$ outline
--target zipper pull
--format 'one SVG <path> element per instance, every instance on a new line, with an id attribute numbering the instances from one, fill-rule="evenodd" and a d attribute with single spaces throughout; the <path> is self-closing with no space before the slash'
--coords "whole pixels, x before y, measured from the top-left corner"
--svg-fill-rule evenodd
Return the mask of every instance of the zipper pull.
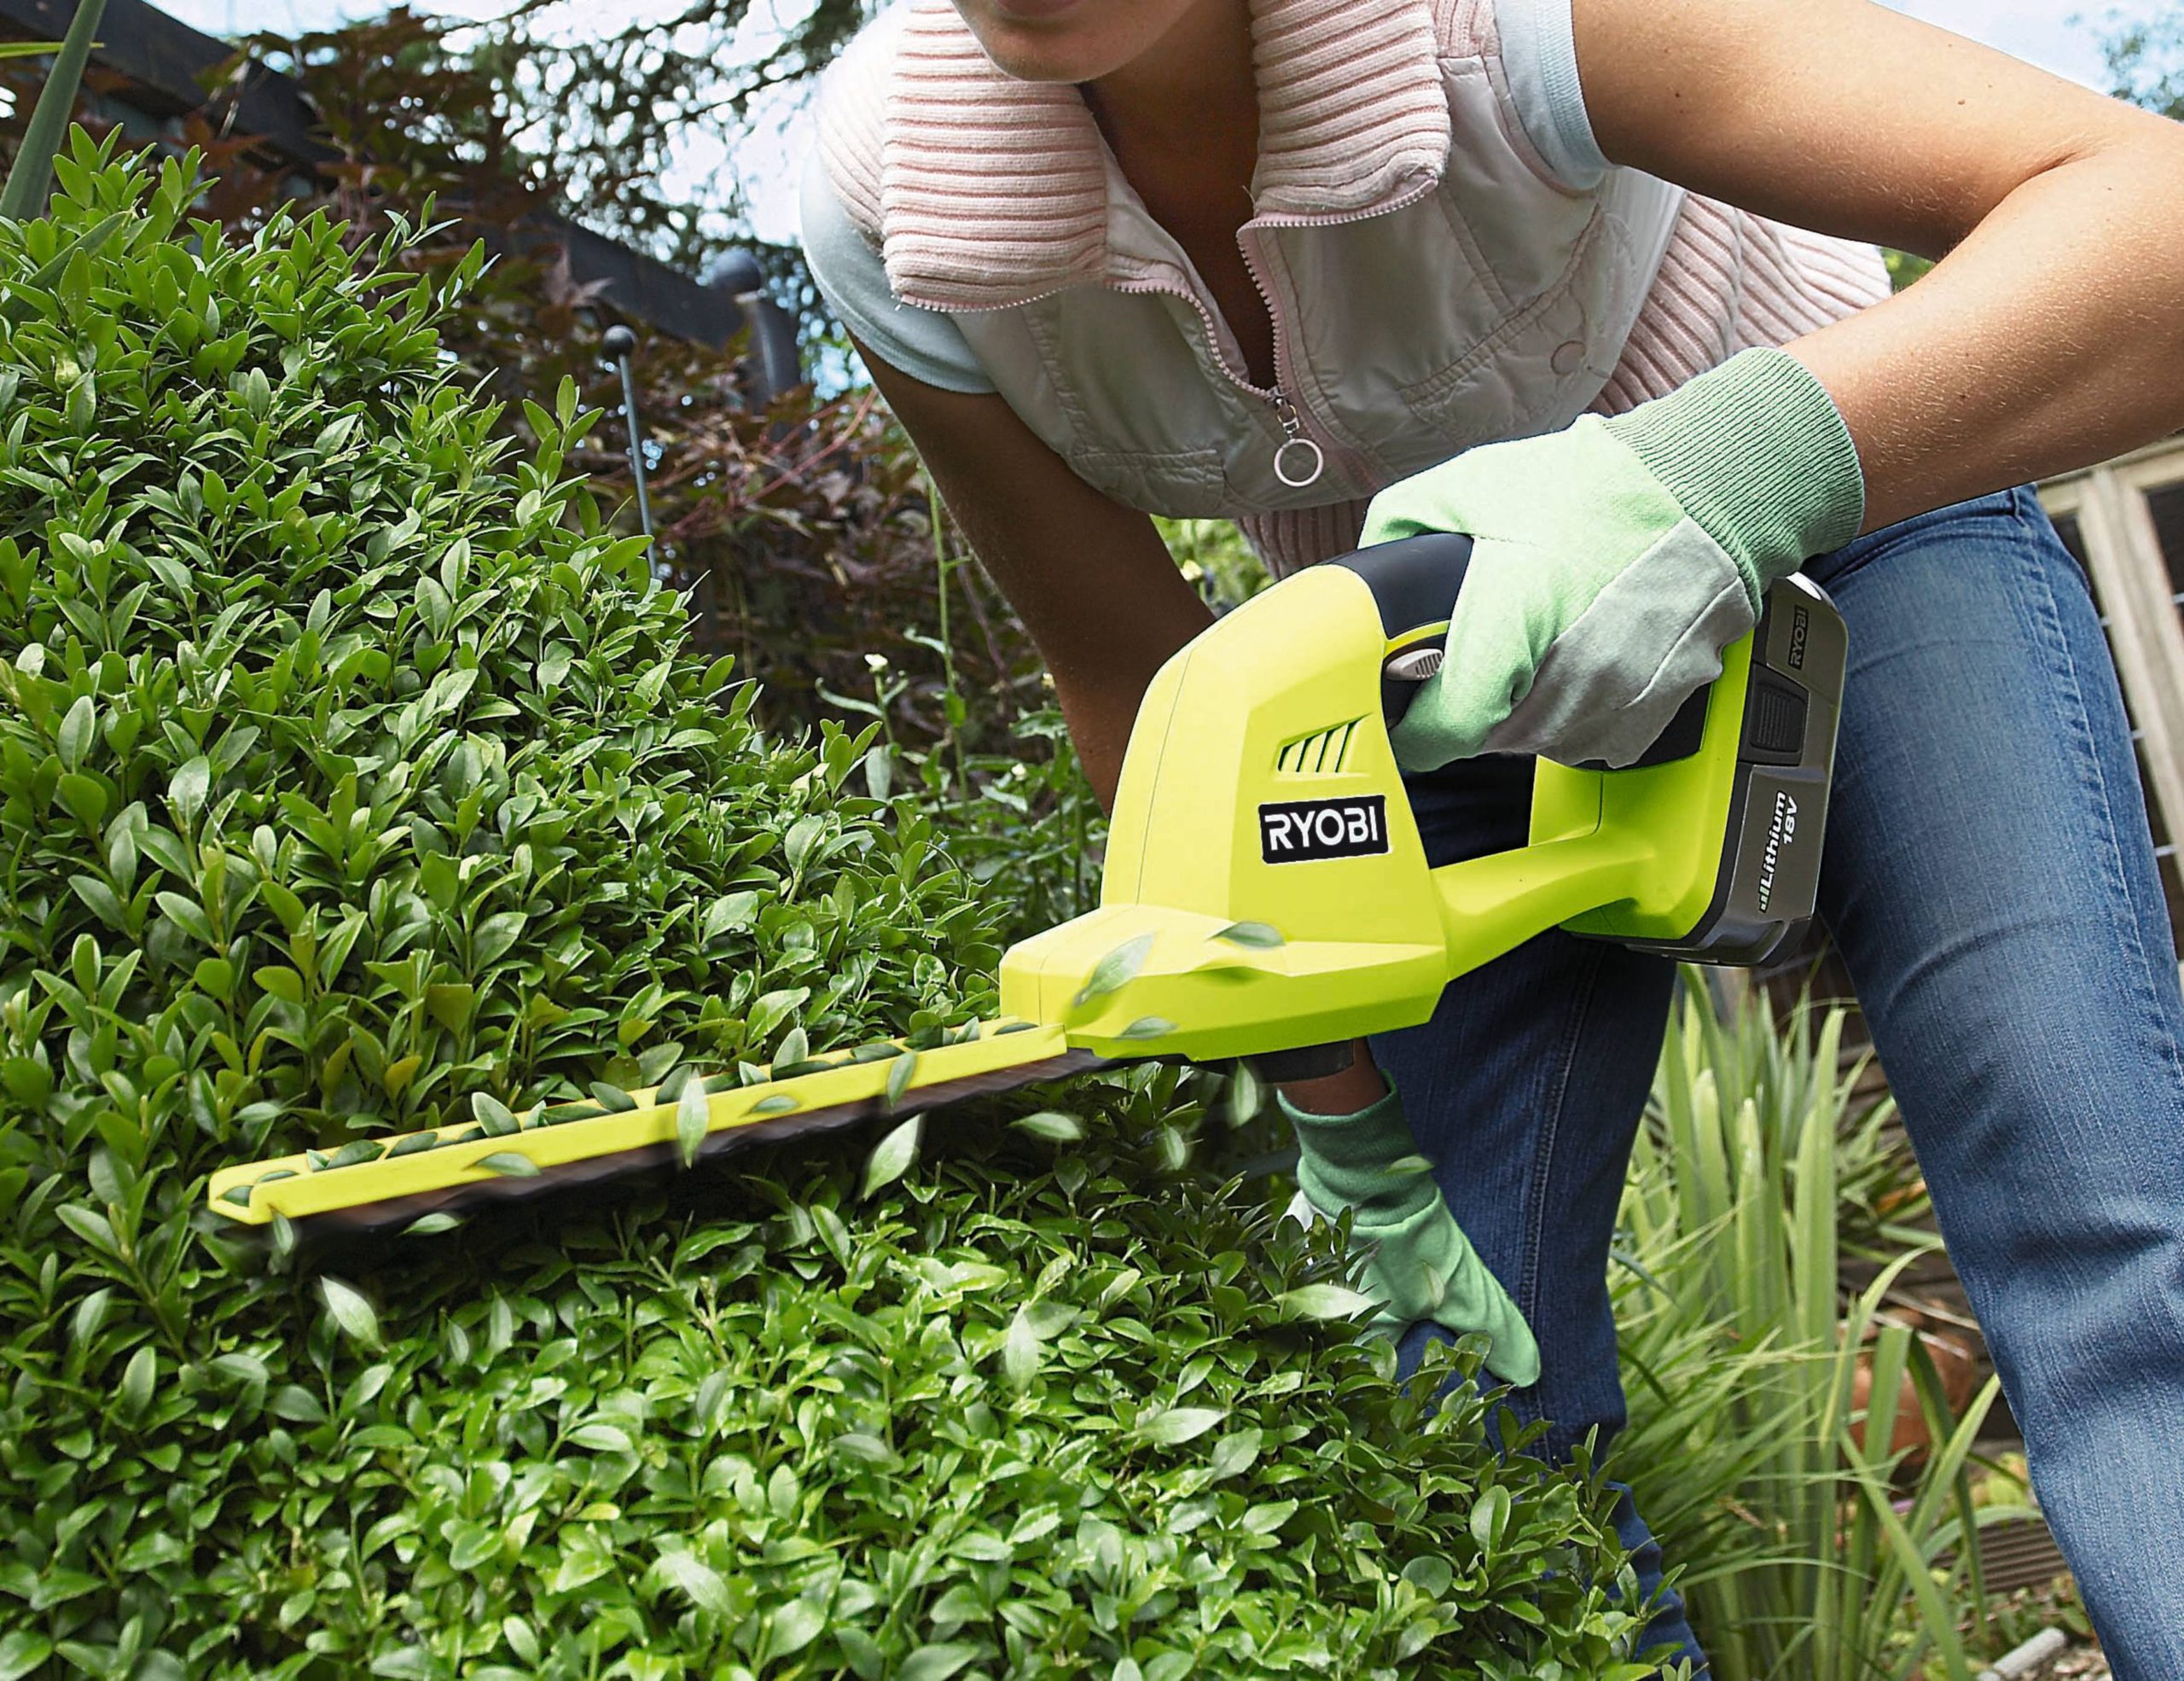
<path id="1" fill-rule="evenodd" d="M 1277 388 L 1271 400 L 1284 435 L 1284 441 L 1276 450 L 1273 465 L 1275 476 L 1286 487 L 1306 488 L 1317 481 L 1324 469 L 1324 454 L 1320 445 L 1304 433 L 1301 420 L 1287 393 Z M 1291 466 L 1292 451 L 1298 452 Z"/>

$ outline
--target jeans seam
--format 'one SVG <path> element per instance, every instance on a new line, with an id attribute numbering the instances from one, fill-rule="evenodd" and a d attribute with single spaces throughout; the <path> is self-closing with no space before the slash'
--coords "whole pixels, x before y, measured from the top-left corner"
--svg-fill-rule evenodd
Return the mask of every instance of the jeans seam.
<path id="1" fill-rule="evenodd" d="M 2104 811 L 2102 861 L 2109 887 L 2124 910 L 2123 936 L 2132 955 L 2133 990 L 2174 1082 L 2184 1086 L 2184 1054 L 2171 1025 L 2165 1023 L 2136 906 L 2133 904 L 2122 840 L 2123 820 L 2117 811 L 2116 797 L 2095 747 L 2083 677 L 2061 627 L 2060 609 L 2050 577 L 2043 567 L 2030 573 L 2039 588 L 2044 621 L 2038 628 L 2069 683 L 2073 706 L 2066 723 L 2072 731 L 2074 747 Z M 2041 543 L 2042 535 L 2024 511 L 2022 490 L 2012 498 L 2012 513 L 2032 542 Z M 2130 821 L 2139 821 L 2139 808 L 2133 807 Z"/>
<path id="2" fill-rule="evenodd" d="M 1525 1194 L 1526 1212 L 1518 1300 L 1528 1324 L 1536 1317 L 1538 1301 L 1540 1259 L 1543 1247 L 1548 1196 L 1560 1125 L 1583 1028 L 1596 992 L 1603 954 L 1599 945 L 1587 945 L 1582 985 L 1572 992 L 1572 1008 L 1566 1017 L 1563 1040 L 1533 1157 Z"/>

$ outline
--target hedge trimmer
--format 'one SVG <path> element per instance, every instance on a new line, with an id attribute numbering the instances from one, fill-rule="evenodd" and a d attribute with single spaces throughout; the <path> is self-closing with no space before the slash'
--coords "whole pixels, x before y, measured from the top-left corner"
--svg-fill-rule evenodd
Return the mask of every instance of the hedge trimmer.
<path id="1" fill-rule="evenodd" d="M 1436 534 L 1368 550 L 1293 576 L 1223 619 L 1170 659 L 1153 679 L 1135 722 L 1114 807 L 1099 909 L 1014 945 L 1000 966 L 1001 1019 L 773 1065 L 755 1085 L 735 1073 L 512 1113 L 223 1170 L 210 1182 L 210 1207 L 232 1221 L 380 1227 L 485 1199 L 520 1195 L 885 1114 L 899 1115 L 1125 1059 L 1252 1060 L 1268 1079 L 1298 1079 L 1340 1067 L 1356 1037 L 1425 1021 L 1448 982 L 1554 926 L 1706 963 L 1758 963 L 1812 915 L 1844 663 L 1844 625 L 1822 592 L 1799 578 L 1774 586 L 1757 630 L 1726 651 L 1722 675 L 1688 702 L 1636 765 L 1617 771 L 1537 761 L 1526 846 L 1429 868 L 1389 742 L 1388 726 L 1440 663 L 1450 606 L 1470 552 L 1466 538 Z"/>

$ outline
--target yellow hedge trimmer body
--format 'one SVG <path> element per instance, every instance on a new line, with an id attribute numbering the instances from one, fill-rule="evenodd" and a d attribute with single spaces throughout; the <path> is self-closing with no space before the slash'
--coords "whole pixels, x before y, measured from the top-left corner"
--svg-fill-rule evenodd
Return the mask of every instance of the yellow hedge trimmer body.
<path id="1" fill-rule="evenodd" d="M 212 1210 L 239 1223 L 287 1219 L 375 1227 L 481 1199 L 519 1195 L 891 1113 L 901 1114 L 1127 1058 L 1256 1059 L 1277 1079 L 1338 1066 L 1350 1039 L 1426 1021 L 1449 981 L 1555 926 L 1703 962 L 1755 963 L 1812 915 L 1844 666 L 1844 627 L 1823 594 L 1800 579 L 1776 585 L 1759 629 L 1727 651 L 1722 670 L 1635 767 L 1613 771 L 1537 761 L 1527 846 L 1430 869 L 1389 742 L 1389 726 L 1438 660 L 1470 545 L 1452 536 L 1412 538 L 1307 570 L 1233 611 L 1174 656 L 1155 677 L 1136 718 L 1114 809 L 1098 910 L 1015 945 L 1001 963 L 1002 1020 L 775 1067 L 763 1084 L 740 1085 L 733 1073 L 606 1102 L 575 1102 L 221 1170 L 209 1185 Z"/>

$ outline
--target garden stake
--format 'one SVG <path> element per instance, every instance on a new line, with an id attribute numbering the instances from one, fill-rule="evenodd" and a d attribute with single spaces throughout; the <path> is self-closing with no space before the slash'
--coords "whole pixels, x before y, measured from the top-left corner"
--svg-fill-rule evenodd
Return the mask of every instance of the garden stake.
<path id="1" fill-rule="evenodd" d="M 1296 1079 L 1340 1068 L 1355 1038 L 1426 1021 L 1448 982 L 1553 927 L 1702 963 L 1759 963 L 1812 916 L 1844 664 L 1844 624 L 1822 591 L 1798 577 L 1774 586 L 1757 629 L 1725 651 L 1722 670 L 1629 769 L 1536 763 L 1528 845 L 1435 869 L 1427 864 L 1388 737 L 1418 684 L 1438 669 L 1470 540 L 1437 533 L 1362 551 L 1293 576 L 1218 620 L 1166 662 L 1141 702 L 1122 770 L 1097 910 L 1015 945 L 1000 964 L 1001 1019 L 773 1065 L 755 1085 L 731 1073 L 632 1094 L 594 1088 L 599 1100 L 372 1141 L 222 1170 L 210 1182 L 211 1207 L 233 1221 L 376 1227 L 483 1199 L 512 1197 L 876 1116 L 914 1114 L 964 1098 L 1124 1060 L 1251 1058 L 1264 1079 Z"/>
<path id="2" fill-rule="evenodd" d="M 618 362 L 624 397 L 629 441 L 629 457 L 634 482 L 641 528 L 647 538 L 654 536 L 644 462 L 643 438 L 631 367 L 631 357 L 637 342 L 634 332 L 625 325 L 618 324 L 607 329 L 602 339 L 603 350 Z"/>

